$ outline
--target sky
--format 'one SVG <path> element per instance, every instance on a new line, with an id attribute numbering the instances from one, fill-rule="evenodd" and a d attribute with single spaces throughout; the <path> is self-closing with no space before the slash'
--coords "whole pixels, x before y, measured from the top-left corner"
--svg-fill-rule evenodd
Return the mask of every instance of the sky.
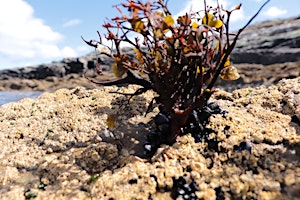
<path id="1" fill-rule="evenodd" d="M 103 23 L 114 17 L 118 16 L 119 12 L 112 6 L 127 0 L 87 0 L 83 1 L 77 0 L 0 0 L 0 70 L 18 67 L 33 66 L 54 61 L 59 61 L 67 57 L 80 57 L 94 50 L 82 41 L 81 36 L 88 40 L 93 39 L 98 39 L 97 30 L 102 34 L 106 32 L 102 27 Z M 267 20 L 279 19 L 300 16 L 299 10 L 300 4 L 300 0 L 271 0 L 268 4 L 256 19 L 254 23 Z M 251 16 L 255 13 L 264 2 L 264 0 L 219 0 L 219 3 L 223 5 L 226 9 L 230 9 L 242 2 L 242 8 L 232 16 L 231 26 L 232 30 L 236 30 L 244 25 Z M 203 10 L 203 0 L 169 0 L 168 5 L 169 9 L 174 16 L 178 16 L 192 10 Z M 207 5 L 215 5 L 216 0 L 207 0 Z"/>

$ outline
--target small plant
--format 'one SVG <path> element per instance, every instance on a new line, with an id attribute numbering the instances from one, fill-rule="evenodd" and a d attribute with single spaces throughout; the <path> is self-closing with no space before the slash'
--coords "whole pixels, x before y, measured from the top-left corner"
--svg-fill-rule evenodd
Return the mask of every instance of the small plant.
<path id="1" fill-rule="evenodd" d="M 38 194 L 37 196 L 37 193 L 30 192 L 30 190 L 26 192 L 25 191 L 24 197 L 25 195 L 25 199 L 32 199 L 37 198 Z"/>
<path id="2" fill-rule="evenodd" d="M 43 139 L 39 144 L 41 146 L 45 144 L 45 141 L 48 136 L 52 133 L 53 133 L 53 130 L 52 129 L 48 129 L 46 133 L 44 138 Z"/>
<path id="3" fill-rule="evenodd" d="M 99 174 L 95 174 L 90 177 L 90 182 L 94 182 L 99 178 Z"/>
<path id="4" fill-rule="evenodd" d="M 219 5 L 215 8 L 206 5 L 206 1 L 204 0 L 205 9 L 198 12 L 188 13 L 175 19 L 167 6 L 167 1 L 159 0 L 144 3 L 138 0 L 129 0 L 121 5 L 115 6 L 121 15 L 112 19 L 102 26 L 107 29 L 106 40 L 113 42 L 111 48 L 103 43 L 101 34 L 98 31 L 99 41 L 89 40 L 91 41 L 84 40 L 87 44 L 96 48 L 103 54 L 113 58 L 114 62 L 112 66 L 113 71 L 118 80 L 105 82 L 90 81 L 105 86 L 129 84 L 134 84 L 143 86 L 131 95 L 138 95 L 148 90 L 153 90 L 159 95 L 154 99 L 161 107 L 161 115 L 158 120 L 163 121 L 162 124 L 170 124 L 164 134 L 164 142 L 171 144 L 176 140 L 177 136 L 181 135 L 182 131 L 193 111 L 198 110 L 206 106 L 210 97 L 216 91 L 213 87 L 219 76 L 223 79 L 232 80 L 239 78 L 236 68 L 231 66 L 230 55 L 235 45 L 240 34 L 253 20 L 268 1 L 264 4 L 254 16 L 249 20 L 247 24 L 236 33 L 231 33 L 229 29 L 230 15 L 235 11 L 240 9 L 241 4 L 237 6 L 232 10 L 225 10 Z M 132 46 L 136 56 L 132 57 L 123 53 L 121 48 L 123 43 Z M 96 68 L 101 75 L 101 66 L 97 63 Z M 129 15 L 124 14 L 124 10 L 128 11 Z"/>

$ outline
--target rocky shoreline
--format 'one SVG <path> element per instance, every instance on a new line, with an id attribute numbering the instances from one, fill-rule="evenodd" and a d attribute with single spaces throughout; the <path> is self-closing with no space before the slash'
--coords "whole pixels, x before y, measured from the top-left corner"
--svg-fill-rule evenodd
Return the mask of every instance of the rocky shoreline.
<path id="1" fill-rule="evenodd" d="M 196 188 L 194 195 L 200 199 L 296 199 L 300 197 L 300 78 L 281 81 L 270 87 L 247 88 L 234 91 L 230 93 L 221 90 L 215 94 L 212 100 L 229 112 L 226 118 L 219 115 L 213 115 L 208 126 L 216 132 L 210 136 L 211 140 L 203 143 L 195 143 L 191 135 L 183 136 L 172 146 L 162 146 L 150 160 L 144 157 L 142 145 L 147 132 L 154 128 L 150 118 L 156 114 L 156 109 L 145 117 L 145 111 L 154 95 L 151 91 L 134 98 L 129 102 L 125 96 L 111 93 L 111 91 L 134 92 L 137 86 L 121 87 L 108 87 L 90 90 L 80 87 L 73 89 L 61 89 L 50 93 L 46 92 L 36 99 L 24 99 L 18 102 L 6 104 L 0 107 L 0 143 L 2 147 L 0 158 L 0 193 L 1 199 L 85 199 L 170 199 L 180 187 L 176 181 L 184 179 L 187 184 Z"/>
<path id="2" fill-rule="evenodd" d="M 13 77 L 8 77 L 4 79 L 0 80 L 0 91 L 55 91 L 59 89 L 64 88 L 73 89 L 80 86 L 89 89 L 99 88 L 100 86 L 89 81 L 87 77 L 97 81 L 101 81 L 112 80 L 116 79 L 112 73 L 108 68 L 101 76 L 97 75 L 94 70 L 88 70 L 86 74 L 80 73 L 74 73 L 61 77 L 54 76 L 50 76 L 44 79 L 32 79 Z M 277 83 L 283 79 L 290 79 L 295 78 L 300 76 L 300 61 L 298 62 L 289 62 L 269 65 L 253 64 L 236 64 L 235 66 L 238 70 L 241 78 L 235 81 L 219 81 L 216 86 L 217 88 L 221 88 L 227 91 L 232 91 L 236 89 L 247 87 L 253 87 L 261 85 L 269 86 Z"/>

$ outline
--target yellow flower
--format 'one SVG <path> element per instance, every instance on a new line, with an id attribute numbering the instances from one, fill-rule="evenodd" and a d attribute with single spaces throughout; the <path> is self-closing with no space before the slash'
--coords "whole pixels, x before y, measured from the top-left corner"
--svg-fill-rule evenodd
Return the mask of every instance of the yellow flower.
<path id="1" fill-rule="evenodd" d="M 107 124 L 108 128 L 113 129 L 116 127 L 115 123 L 116 123 L 118 116 L 115 114 L 112 114 L 108 115 L 106 122 L 106 126 Z"/>
<path id="2" fill-rule="evenodd" d="M 200 74 L 201 70 L 200 72 L 200 68 L 201 67 L 197 66 L 196 73 L 199 74 Z M 202 75 L 205 71 L 205 68 L 203 67 L 201 69 L 202 71 Z"/>
<path id="3" fill-rule="evenodd" d="M 112 66 L 112 70 L 115 76 L 119 78 L 123 76 L 122 75 L 126 73 L 127 71 L 127 69 L 123 67 L 119 64 L 115 63 L 113 63 Z"/>
<path id="4" fill-rule="evenodd" d="M 236 79 L 240 78 L 240 76 L 237 70 L 234 66 L 227 66 L 229 67 L 224 67 L 226 68 L 222 69 L 221 74 L 221 78 L 225 80 L 238 80 Z"/>
<path id="5" fill-rule="evenodd" d="M 168 26 L 172 26 L 174 23 L 175 22 L 172 16 L 171 15 L 167 15 L 165 18 L 165 22 L 167 25 Z"/>
<path id="6" fill-rule="evenodd" d="M 229 67 L 231 63 L 230 58 L 230 56 L 228 56 L 226 62 L 224 64 L 224 68 Z M 221 58 L 220 63 L 222 63 L 225 55 L 224 53 Z M 217 47 L 219 46 L 218 44 Z"/>
<path id="7" fill-rule="evenodd" d="M 158 16 L 164 17 L 164 13 L 160 11 L 156 11 L 155 14 L 160 15 Z"/>
<path id="8" fill-rule="evenodd" d="M 185 54 L 190 52 L 190 49 L 188 47 L 184 47 L 183 52 L 184 54 L 185 52 Z"/>
<path id="9" fill-rule="evenodd" d="M 219 28 L 222 27 L 223 24 L 221 20 L 217 19 L 217 20 L 214 19 L 214 15 L 210 14 L 211 13 L 206 13 L 202 19 L 202 23 L 207 25 L 211 27 Z"/>
<path id="10" fill-rule="evenodd" d="M 231 56 L 228 56 L 226 62 L 224 63 L 224 67 L 221 72 L 221 75 L 220 75 L 222 79 L 227 80 L 236 80 L 241 77 L 240 76 L 237 70 L 234 66 L 231 66 L 230 57 Z M 224 54 L 222 57 L 221 63 L 224 57 Z"/>
<path id="11" fill-rule="evenodd" d="M 195 22 L 192 23 L 192 28 L 198 28 L 200 26 Z"/>
<path id="12" fill-rule="evenodd" d="M 155 67 L 159 67 L 160 64 L 162 60 L 162 56 L 160 52 L 156 51 L 158 52 L 155 52 Z"/>
<path id="13" fill-rule="evenodd" d="M 131 24 L 132 27 L 134 31 L 138 32 L 136 33 L 141 33 L 145 28 L 146 27 L 144 23 L 141 19 L 136 19 L 132 21 Z"/>
<path id="14" fill-rule="evenodd" d="M 229 67 L 230 65 L 230 56 L 228 56 L 226 61 L 224 65 L 224 67 Z"/>
<path id="15" fill-rule="evenodd" d="M 135 57 L 140 63 L 144 63 L 144 61 L 143 54 L 140 52 L 141 51 L 136 48 L 133 48 L 133 49 L 135 53 Z"/>
<path id="16" fill-rule="evenodd" d="M 154 37 L 158 39 L 163 39 L 163 35 L 164 36 L 161 30 L 160 29 L 156 29 L 155 31 L 154 29 Z"/>

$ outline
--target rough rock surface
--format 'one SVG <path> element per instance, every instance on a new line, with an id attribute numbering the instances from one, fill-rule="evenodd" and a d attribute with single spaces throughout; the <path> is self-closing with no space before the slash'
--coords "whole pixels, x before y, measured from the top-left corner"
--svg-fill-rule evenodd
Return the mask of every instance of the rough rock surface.
<path id="1" fill-rule="evenodd" d="M 270 65 L 254 64 L 241 64 L 233 65 L 237 68 L 240 75 L 239 79 L 235 81 L 228 81 L 220 80 L 217 84 L 218 87 L 226 88 L 231 90 L 240 88 L 257 86 L 262 85 L 269 86 L 275 84 L 277 84 L 280 80 L 285 79 L 290 79 L 300 77 L 300 61 L 296 62 L 291 62 L 279 63 Z"/>
<path id="2" fill-rule="evenodd" d="M 24 99 L 18 102 L 6 104 L 0 107 L 0 144 L 2 148 L 0 156 L 0 199 L 68 199 L 171 199 L 171 192 L 174 187 L 173 178 L 183 177 L 189 182 L 194 182 L 199 189 L 195 194 L 200 199 L 296 199 L 300 197 L 300 78 L 282 81 L 270 87 L 246 88 L 230 92 L 218 91 L 212 99 L 229 112 L 226 118 L 214 114 L 210 119 L 209 127 L 215 130 L 208 142 L 196 143 L 190 135 L 180 137 L 173 146 L 162 146 L 150 160 L 144 159 L 142 147 L 147 132 L 152 128 L 151 117 L 157 113 L 157 108 L 145 117 L 145 112 L 154 94 L 150 91 L 129 101 L 125 96 L 109 92 L 113 91 L 132 92 L 138 87 L 107 87 L 99 89 L 89 90 L 80 87 L 71 90 L 61 89 L 52 93 L 45 93 L 36 99 Z"/>
<path id="3" fill-rule="evenodd" d="M 292 62 L 296 62 L 300 60 L 300 17 L 294 18 L 279 20 L 262 22 L 255 25 L 251 26 L 244 30 L 240 36 L 236 46 L 231 56 L 232 60 L 236 63 L 250 63 L 268 65 L 277 63 Z"/>
<path id="4" fill-rule="evenodd" d="M 63 77 L 59 77 L 51 76 L 44 79 L 35 79 L 13 78 L 8 78 L 4 80 L 0 80 L 0 90 L 17 91 L 54 91 L 62 88 L 66 88 L 73 89 L 76 87 L 80 86 L 91 89 L 95 88 L 96 84 L 91 83 L 86 77 L 92 78 L 94 80 L 103 81 L 116 79 L 113 74 L 114 73 L 108 72 L 104 72 L 104 76 L 99 76 L 93 71 L 89 71 L 86 75 L 80 74 L 70 74 Z"/>

